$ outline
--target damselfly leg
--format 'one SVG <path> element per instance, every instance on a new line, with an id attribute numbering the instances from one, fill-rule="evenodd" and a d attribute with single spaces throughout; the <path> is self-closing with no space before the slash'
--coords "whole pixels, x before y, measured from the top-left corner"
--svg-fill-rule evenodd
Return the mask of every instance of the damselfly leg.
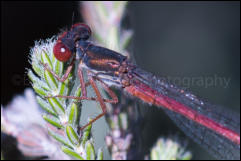
<path id="1" fill-rule="evenodd" d="M 93 74 L 89 71 L 87 71 L 89 81 L 85 83 L 84 81 L 84 77 L 81 65 L 79 65 L 78 70 L 78 74 L 80 81 L 80 87 L 82 91 L 82 95 L 81 97 L 71 96 L 56 95 L 54 96 L 46 96 L 46 98 L 64 98 L 68 99 L 85 100 L 90 100 L 94 101 L 99 102 L 102 112 L 102 113 L 97 116 L 85 125 L 80 128 L 81 132 L 83 130 L 89 125 L 93 123 L 97 120 L 99 119 L 106 114 L 106 104 L 104 103 L 114 103 L 112 104 L 118 103 L 118 98 L 112 90 L 101 80 L 97 77 L 93 76 Z M 67 68 L 66 72 L 65 73 L 61 78 L 50 68 L 47 65 L 43 64 L 45 69 L 46 70 L 50 72 L 55 78 L 61 82 L 64 82 L 68 77 L 73 67 L 75 60 L 73 59 L 71 63 Z M 112 99 L 105 99 L 102 97 L 100 92 L 95 82 L 98 81 L 111 98 Z M 88 97 L 86 87 L 88 86 L 91 85 L 95 92 L 96 96 L 96 98 L 94 97 Z"/>

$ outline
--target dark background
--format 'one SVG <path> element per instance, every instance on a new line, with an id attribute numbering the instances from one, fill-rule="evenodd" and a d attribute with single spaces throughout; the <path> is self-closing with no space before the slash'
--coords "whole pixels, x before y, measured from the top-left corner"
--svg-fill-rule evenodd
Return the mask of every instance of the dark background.
<path id="1" fill-rule="evenodd" d="M 217 76 L 231 80 L 226 88 L 219 84 L 208 87 L 192 84 L 188 86 L 189 90 L 213 103 L 218 104 L 240 111 L 240 2 L 130 2 L 127 10 L 126 15 L 130 20 L 131 27 L 134 31 L 132 51 L 138 65 L 147 70 L 157 75 L 162 75 L 174 78 L 211 77 Z M 30 49 L 34 45 L 34 41 L 49 38 L 58 33 L 61 28 L 71 26 L 73 12 L 75 12 L 75 19 L 82 18 L 78 14 L 78 2 L 1 2 L 1 104 L 5 105 L 10 102 L 14 95 L 22 93 L 25 88 L 30 87 L 26 74 L 26 68 L 30 68 L 28 61 L 28 57 Z M 147 138 L 144 142 L 145 152 L 148 153 L 148 149 L 152 146 L 158 136 L 163 135 L 180 133 L 181 137 L 183 135 L 165 115 L 162 111 L 158 110 L 154 107 L 145 107 L 150 110 L 145 117 L 147 124 L 145 129 Z M 190 142 L 190 148 L 194 153 L 194 158 L 205 159 L 210 157 L 195 144 Z"/>

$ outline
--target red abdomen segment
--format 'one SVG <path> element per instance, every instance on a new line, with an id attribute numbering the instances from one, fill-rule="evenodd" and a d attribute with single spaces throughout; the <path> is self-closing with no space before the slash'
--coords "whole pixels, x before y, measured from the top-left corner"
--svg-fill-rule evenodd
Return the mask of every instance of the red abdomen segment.
<path id="1" fill-rule="evenodd" d="M 144 83 L 143 83 L 138 80 L 134 80 L 130 86 L 126 87 L 125 86 L 125 91 L 134 96 L 137 97 L 143 101 L 157 106 L 161 106 L 167 109 L 182 115 L 191 120 L 219 134 L 236 144 L 240 146 L 240 135 L 234 131 L 230 129 L 219 123 L 218 123 L 211 119 L 197 112 L 185 105 L 179 102 L 178 102 L 174 99 L 168 97 L 160 93 L 153 89 L 149 86 Z"/>

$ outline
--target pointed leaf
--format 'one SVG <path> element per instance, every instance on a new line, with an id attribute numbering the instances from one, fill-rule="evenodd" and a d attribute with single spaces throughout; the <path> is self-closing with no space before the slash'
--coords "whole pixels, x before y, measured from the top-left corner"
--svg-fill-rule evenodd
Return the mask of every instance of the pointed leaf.
<path id="1" fill-rule="evenodd" d="M 64 66 L 63 62 L 58 61 L 55 57 L 53 53 L 52 55 L 53 69 L 59 77 L 60 76 L 61 76 L 63 72 Z"/>
<path id="2" fill-rule="evenodd" d="M 44 64 L 49 64 L 47 65 L 51 68 L 49 69 L 53 69 L 52 62 L 51 62 L 49 57 L 46 51 L 44 50 L 42 50 L 41 57 L 41 62 Z"/>
<path id="3" fill-rule="evenodd" d="M 86 143 L 85 147 L 86 153 L 86 159 L 89 160 L 94 160 L 95 158 L 95 152 L 93 144 L 92 145 L 91 141 L 88 140 Z"/>
<path id="4" fill-rule="evenodd" d="M 44 78 L 49 87 L 54 90 L 57 90 L 57 84 L 54 77 L 49 71 L 45 70 L 44 73 Z"/>
<path id="5" fill-rule="evenodd" d="M 32 71 L 33 70 L 28 70 L 28 76 L 32 82 L 32 83 L 37 85 L 46 90 L 49 91 L 50 89 L 47 84 L 38 78 Z"/>
<path id="6" fill-rule="evenodd" d="M 50 135 L 56 140 L 66 146 L 72 149 L 73 149 L 72 145 L 69 144 L 68 141 L 64 140 L 66 139 L 62 137 L 64 136 L 61 136 L 49 130 L 48 132 L 49 134 Z"/>
<path id="7" fill-rule="evenodd" d="M 77 123 L 76 119 L 77 121 L 78 113 L 78 108 L 76 104 L 74 102 L 70 108 L 69 116 L 68 119 L 68 123 L 74 125 L 72 124 L 76 124 Z"/>
<path id="8" fill-rule="evenodd" d="M 99 150 L 98 148 L 97 160 L 103 160 L 103 152 L 101 148 Z"/>
<path id="9" fill-rule="evenodd" d="M 86 142 L 88 139 L 89 139 L 92 126 L 92 124 L 90 124 L 90 125 L 86 127 L 84 133 L 83 131 L 83 135 L 81 139 L 82 139 L 82 143 L 84 147 Z"/>
<path id="10" fill-rule="evenodd" d="M 42 67 L 41 67 L 36 59 L 34 59 L 31 64 L 33 69 L 37 74 L 38 76 L 42 76 L 43 74 Z"/>
<path id="11" fill-rule="evenodd" d="M 43 115 L 43 119 L 45 120 L 52 125 L 58 128 L 63 128 L 63 127 L 57 120 L 52 117 L 50 117 L 47 115 Z"/>
<path id="12" fill-rule="evenodd" d="M 85 159 L 79 155 L 79 154 L 72 150 L 66 147 L 62 146 L 61 148 L 63 152 L 72 157 L 76 159 L 83 160 Z"/>
<path id="13" fill-rule="evenodd" d="M 72 100 L 71 104 L 70 102 L 70 107 L 67 107 L 70 109 L 69 114 L 69 119 L 68 117 L 69 123 L 70 124 L 71 124 L 74 125 L 72 124 L 78 125 L 79 123 L 79 118 L 80 114 L 79 110 L 80 111 L 78 107 L 80 103 L 81 102 L 77 102 L 74 100 Z M 74 96 L 79 97 L 80 97 L 81 93 L 81 89 L 79 86 L 76 91 Z"/>
<path id="14" fill-rule="evenodd" d="M 79 137 L 72 127 L 68 125 L 67 127 L 66 125 L 66 133 L 70 142 L 75 145 L 77 145 L 79 142 Z"/>
<path id="15" fill-rule="evenodd" d="M 63 115 L 65 112 L 65 110 L 61 103 L 55 98 L 48 98 L 48 101 L 52 107 L 53 110 L 59 115 Z"/>
<path id="16" fill-rule="evenodd" d="M 33 88 L 38 95 L 43 96 L 41 97 L 47 96 L 47 91 L 42 88 L 40 87 L 42 86 L 39 86 L 35 84 L 34 83 Z"/>
<path id="17" fill-rule="evenodd" d="M 52 109 L 47 102 L 38 96 L 37 95 L 37 99 L 36 97 L 38 104 L 41 106 L 39 107 L 43 107 L 41 108 L 50 114 L 55 116 L 56 118 L 58 116 Z"/>

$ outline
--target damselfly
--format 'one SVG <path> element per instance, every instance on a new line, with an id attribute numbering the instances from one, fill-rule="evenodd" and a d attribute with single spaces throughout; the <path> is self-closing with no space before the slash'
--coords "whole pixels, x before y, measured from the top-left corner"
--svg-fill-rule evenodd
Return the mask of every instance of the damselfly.
<path id="1" fill-rule="evenodd" d="M 76 61 L 78 61 L 78 75 L 80 82 L 82 93 L 82 97 L 66 96 L 62 96 L 58 95 L 49 97 L 57 97 L 84 100 L 93 100 L 99 102 L 103 112 L 100 114 L 90 122 L 81 128 L 82 130 L 106 114 L 106 103 L 117 103 L 118 99 L 114 92 L 109 88 L 112 86 L 118 87 L 127 93 L 142 100 L 147 103 L 155 105 L 162 108 L 170 117 L 187 135 L 217 156 L 223 159 L 240 159 L 240 115 L 232 112 L 209 103 L 200 99 L 196 96 L 170 83 L 164 78 L 159 78 L 152 74 L 141 69 L 129 61 L 126 56 L 121 55 L 121 54 L 103 47 L 97 46 L 88 41 L 91 34 L 91 29 L 86 24 L 77 23 L 68 31 L 60 35 L 56 43 L 53 50 L 55 57 L 59 60 L 65 62 L 71 60 L 71 62 L 62 78 L 61 78 L 50 69 L 46 64 L 44 65 L 45 69 L 52 73 L 58 80 L 62 82 L 66 80 Z M 112 99 L 103 99 L 96 85 L 96 81 L 100 82 L 100 83 Z M 86 87 L 90 85 L 93 87 L 97 97 L 88 97 Z M 89 82 L 84 82 L 83 69 L 86 69 Z"/>

